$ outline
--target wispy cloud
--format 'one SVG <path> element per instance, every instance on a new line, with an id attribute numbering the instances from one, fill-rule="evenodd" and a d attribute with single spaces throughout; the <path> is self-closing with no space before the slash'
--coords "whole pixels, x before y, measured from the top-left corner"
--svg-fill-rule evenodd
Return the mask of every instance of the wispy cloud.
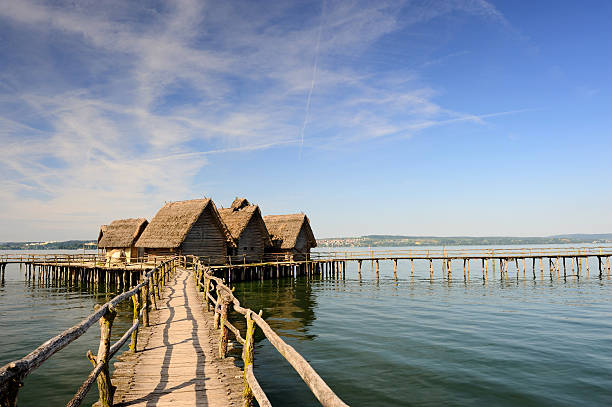
<path id="1" fill-rule="evenodd" d="M 433 101 L 437 92 L 421 81 L 416 68 L 375 73 L 352 63 L 383 37 L 396 31 L 456 11 L 507 24 L 505 18 L 485 0 L 437 2 L 403 2 L 327 1 L 324 6 L 275 2 L 262 6 L 253 2 L 226 2 L 213 4 L 195 0 L 169 1 L 156 8 L 146 3 L 116 1 L 96 3 L 13 1 L 0 1 L 0 18 L 3 34 L 13 42 L 2 49 L 10 57 L 0 72 L 0 139 L 3 144 L 2 181 L 5 197 L 0 205 L 0 219 L 6 226 L 0 239 L 10 238 L 10 227 L 26 222 L 62 223 L 81 216 L 73 231 L 91 229 L 119 213 L 129 216 L 152 214 L 164 199 L 188 198 L 202 194 L 191 190 L 192 178 L 206 166 L 208 155 L 268 149 L 275 146 L 297 144 L 306 148 L 330 141 L 348 143 L 456 121 L 480 121 L 488 116 L 467 115 L 461 117 Z"/>

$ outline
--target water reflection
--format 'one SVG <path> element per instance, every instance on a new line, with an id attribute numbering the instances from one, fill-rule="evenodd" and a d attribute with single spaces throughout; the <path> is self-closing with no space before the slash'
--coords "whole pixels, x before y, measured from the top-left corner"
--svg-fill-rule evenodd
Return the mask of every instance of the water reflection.
<path id="1" fill-rule="evenodd" d="M 320 280 L 314 280 L 306 278 L 284 278 L 275 280 L 251 281 L 236 284 L 236 295 L 243 304 L 256 311 L 263 310 L 263 315 L 267 323 L 280 335 L 284 337 L 312 340 L 317 336 L 309 333 L 309 328 L 315 320 L 315 309 L 317 305 L 313 293 L 312 284 Z M 263 333 L 258 329 L 254 340 L 258 342 L 264 339 Z M 233 319 L 244 329 L 243 319 L 234 315 Z"/>

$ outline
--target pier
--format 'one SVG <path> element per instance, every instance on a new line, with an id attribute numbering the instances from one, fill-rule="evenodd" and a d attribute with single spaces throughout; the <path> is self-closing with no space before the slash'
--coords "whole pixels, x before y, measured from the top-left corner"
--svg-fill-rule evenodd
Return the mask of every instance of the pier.
<path id="1" fill-rule="evenodd" d="M 429 270 L 429 275 L 432 280 L 438 275 L 442 278 L 449 279 L 453 278 L 453 261 L 459 264 L 463 279 L 470 279 L 470 265 L 472 272 L 476 271 L 485 280 L 499 272 L 500 279 L 506 279 L 513 275 L 524 278 L 543 279 L 546 273 L 550 278 L 589 277 L 591 272 L 591 261 L 593 261 L 597 277 L 602 278 L 605 274 L 610 275 L 610 256 L 612 256 L 612 247 L 592 247 L 553 248 L 447 249 L 414 249 L 381 250 L 313 252 L 296 260 L 285 255 L 266 254 L 260 262 L 248 263 L 238 256 L 228 257 L 225 265 L 210 265 L 210 269 L 227 280 L 233 282 L 249 280 L 318 275 L 324 277 L 341 278 L 345 276 L 347 263 L 352 262 L 357 264 L 358 278 L 362 277 L 363 262 L 369 263 L 377 278 L 380 276 L 380 261 L 392 262 L 394 278 L 398 279 L 398 265 L 400 261 L 409 263 L 410 276 L 414 275 L 415 261 L 425 262 Z M 439 275 L 434 268 L 434 261 L 441 264 Z"/>
<path id="2" fill-rule="evenodd" d="M 0 256 L 0 279 L 4 282 L 6 266 L 10 264 L 19 264 L 20 268 L 25 268 L 25 275 L 26 281 L 38 284 L 63 284 L 67 286 L 104 284 L 107 288 L 111 284 L 122 288 L 131 287 L 141 280 L 147 272 L 153 269 L 159 264 L 165 261 L 170 257 L 143 258 L 135 259 L 130 262 L 111 262 L 105 255 L 91 254 L 6 254 Z"/>

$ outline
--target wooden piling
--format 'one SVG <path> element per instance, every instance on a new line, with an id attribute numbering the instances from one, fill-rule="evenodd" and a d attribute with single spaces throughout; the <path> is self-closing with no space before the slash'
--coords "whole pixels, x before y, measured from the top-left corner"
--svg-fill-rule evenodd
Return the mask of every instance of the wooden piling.
<path id="1" fill-rule="evenodd" d="M 519 267 L 518 258 L 513 259 L 515 260 L 516 274 L 516 278 L 518 281 L 520 272 Z"/>
<path id="2" fill-rule="evenodd" d="M 398 280 L 397 279 L 397 265 L 398 261 L 397 259 L 393 259 L 393 267 L 394 279 Z"/>
<path id="3" fill-rule="evenodd" d="M 541 276 L 541 280 L 543 280 L 543 273 L 544 269 L 543 262 L 543 257 L 541 257 L 539 258 L 540 262 L 540 268 Z"/>
<path id="4" fill-rule="evenodd" d="M 597 256 L 598 262 L 599 278 L 601 279 L 603 274 L 602 273 L 602 263 L 601 256 Z"/>

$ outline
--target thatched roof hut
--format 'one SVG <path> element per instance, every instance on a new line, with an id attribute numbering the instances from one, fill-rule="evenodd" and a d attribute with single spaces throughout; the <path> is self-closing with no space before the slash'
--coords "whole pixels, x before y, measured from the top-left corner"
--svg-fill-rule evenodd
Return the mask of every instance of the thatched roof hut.
<path id="1" fill-rule="evenodd" d="M 220 216 L 230 232 L 235 244 L 235 250 L 231 251 L 234 256 L 240 256 L 247 261 L 253 261 L 260 260 L 263 256 L 265 248 L 272 246 L 268 231 L 262 217 L 260 209 L 257 205 L 252 205 L 244 198 L 236 198 L 231 207 L 218 209 Z"/>
<path id="2" fill-rule="evenodd" d="M 143 218 L 132 218 L 113 221 L 110 225 L 102 225 L 98 237 L 98 248 L 105 250 L 107 257 L 131 262 L 134 258 L 140 257 L 143 253 L 139 253 L 137 248 L 135 247 L 135 243 L 145 229 L 148 224 L 147 220 Z"/>
<path id="3" fill-rule="evenodd" d="M 317 247 L 316 239 L 310 226 L 308 217 L 304 214 L 291 214 L 287 215 L 270 215 L 263 217 L 273 244 L 273 250 L 277 252 L 288 252 L 296 254 L 308 254 L 311 248 Z"/>
<path id="4" fill-rule="evenodd" d="M 144 218 L 132 218 L 128 219 L 115 220 L 109 225 L 102 225 L 100 231 L 98 239 L 98 248 L 125 248 L 133 246 L 134 244 L 148 224 L 148 221 Z"/>
<path id="5" fill-rule="evenodd" d="M 147 253 L 153 255 L 169 255 L 173 254 L 194 255 L 208 258 L 211 262 L 222 263 L 227 253 L 226 245 L 234 246 L 230 232 L 222 221 L 216 208 L 211 199 L 197 199 L 185 201 L 166 203 L 157 213 L 136 243 L 136 247 L 144 248 Z"/>

